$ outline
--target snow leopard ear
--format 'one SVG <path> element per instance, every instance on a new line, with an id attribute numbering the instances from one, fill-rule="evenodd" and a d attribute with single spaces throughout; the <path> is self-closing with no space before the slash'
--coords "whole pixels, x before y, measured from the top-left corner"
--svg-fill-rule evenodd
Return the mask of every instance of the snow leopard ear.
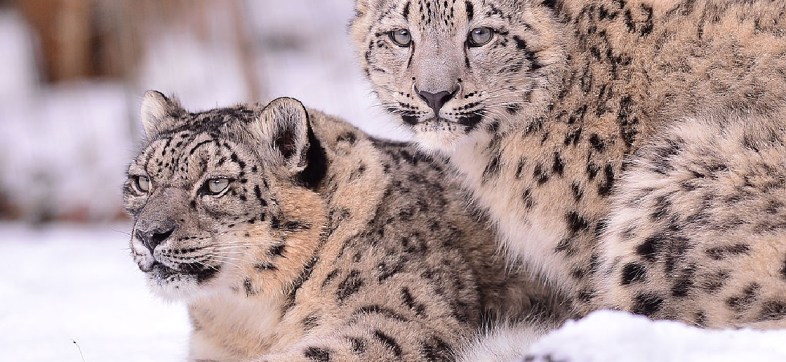
<path id="1" fill-rule="evenodd" d="M 274 152 L 281 156 L 287 167 L 294 172 L 303 171 L 307 165 L 307 156 L 309 145 L 309 115 L 301 102 L 292 98 L 282 97 L 272 101 L 263 109 L 260 118 L 252 127 L 252 132 L 264 143 L 270 145 Z"/>
<path id="2" fill-rule="evenodd" d="M 379 6 L 379 0 L 355 0 L 355 14 L 354 18 L 350 24 L 351 27 L 354 22 L 358 21 L 362 18 L 366 18 L 372 10 Z"/>
<path id="3" fill-rule="evenodd" d="M 361 44 L 366 43 L 366 38 L 369 34 L 369 30 L 373 24 L 373 18 L 376 9 L 380 7 L 379 0 L 356 0 L 354 10 L 355 13 L 353 18 L 349 21 L 349 33 L 353 40 Z"/>
<path id="4" fill-rule="evenodd" d="M 372 0 L 356 0 L 355 3 L 355 16 L 358 17 L 365 15 L 368 11 L 371 4 Z"/>
<path id="5" fill-rule="evenodd" d="M 158 91 L 148 90 L 144 96 L 141 107 L 141 118 L 144 131 L 149 139 L 163 132 L 173 129 L 178 123 L 177 117 L 179 113 L 183 112 L 182 108 L 176 100 L 168 98 Z"/>

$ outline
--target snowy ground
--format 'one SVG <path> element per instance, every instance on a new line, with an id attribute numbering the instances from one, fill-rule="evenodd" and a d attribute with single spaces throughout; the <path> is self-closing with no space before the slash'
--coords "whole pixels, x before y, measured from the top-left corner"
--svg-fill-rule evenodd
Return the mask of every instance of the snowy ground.
<path id="1" fill-rule="evenodd" d="M 531 353 L 537 356 L 545 356 L 534 361 L 591 362 L 622 361 L 651 362 L 671 362 L 694 361 L 719 362 L 763 361 L 781 362 L 786 361 L 786 331 L 728 330 L 706 330 L 687 326 L 681 323 L 670 321 L 651 321 L 644 317 L 619 312 L 602 311 L 596 312 L 577 322 L 569 322 L 560 329 L 545 337 L 533 346 Z"/>
<path id="2" fill-rule="evenodd" d="M 148 293 L 142 275 L 130 258 L 127 243 L 129 226 L 121 225 L 87 228 L 59 225 L 55 225 L 37 229 L 8 224 L 0 225 L 0 288 L 0 361 L 107 362 L 181 361 L 185 359 L 188 325 L 185 309 L 180 305 L 167 304 Z"/>
<path id="3" fill-rule="evenodd" d="M 182 305 L 168 304 L 150 295 L 145 286 L 142 276 L 128 254 L 127 243 L 127 224 L 88 228 L 63 225 L 54 225 L 36 229 L 12 224 L 0 224 L 0 277 L 0 361 L 115 362 L 184 361 L 188 330 L 187 316 Z M 570 322 L 537 343 L 531 351 L 536 355 L 551 355 L 553 361 L 644 361 L 651 362 L 686 361 L 786 361 L 786 331 L 706 331 L 674 322 L 652 322 L 644 318 L 621 313 L 598 312 L 579 322 Z"/>

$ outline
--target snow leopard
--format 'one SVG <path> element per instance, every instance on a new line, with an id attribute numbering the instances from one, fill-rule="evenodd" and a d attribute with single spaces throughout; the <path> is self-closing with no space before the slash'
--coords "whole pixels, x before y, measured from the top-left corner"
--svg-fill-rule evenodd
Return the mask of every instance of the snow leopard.
<path id="1" fill-rule="evenodd" d="M 673 319 L 704 327 L 786 327 L 786 82 L 786 1 L 756 0 L 358 0 L 350 31 L 363 69 L 383 107 L 412 132 L 422 151 L 447 158 L 454 173 L 495 225 L 509 254 L 537 271 L 570 299 L 575 318 L 600 308 L 620 309 L 658 319 Z"/>
<path id="2" fill-rule="evenodd" d="M 489 317 L 557 319 L 558 302 L 554 294 L 535 279 L 509 268 L 503 256 L 495 252 L 492 234 L 486 222 L 465 204 L 459 185 L 443 178 L 445 164 L 418 154 L 411 145 L 372 138 L 344 121 L 307 108 L 293 98 L 279 98 L 265 105 L 255 103 L 198 112 L 185 111 L 177 100 L 149 90 L 143 99 L 141 117 L 147 141 L 129 167 L 123 189 L 125 208 L 134 221 L 130 244 L 133 258 L 154 293 L 167 299 L 186 303 L 191 321 L 190 361 L 449 361 L 457 344 L 478 331 Z"/>

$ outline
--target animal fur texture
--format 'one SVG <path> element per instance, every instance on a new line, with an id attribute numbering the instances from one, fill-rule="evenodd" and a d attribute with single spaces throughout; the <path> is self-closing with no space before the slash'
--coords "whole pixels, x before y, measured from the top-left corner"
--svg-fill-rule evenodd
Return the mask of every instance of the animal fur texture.
<path id="1" fill-rule="evenodd" d="M 422 150 L 448 158 L 459 179 L 494 223 L 508 252 L 537 271 L 571 299 L 576 318 L 598 308 L 621 309 L 659 319 L 675 319 L 703 327 L 786 327 L 786 82 L 786 1 L 673 0 L 358 0 L 351 30 L 364 69 L 383 105 L 413 131 Z"/>
<path id="2" fill-rule="evenodd" d="M 187 303 L 192 326 L 189 359 L 197 361 L 435 361 L 451 360 L 455 347 L 478 331 L 489 318 L 526 318 L 554 320 L 557 300 L 553 293 L 526 274 L 507 270 L 505 259 L 495 253 L 494 237 L 485 222 L 465 205 L 459 185 L 443 178 L 446 165 L 417 154 L 412 146 L 372 139 L 347 123 L 302 106 L 294 99 L 280 98 L 267 105 L 251 104 L 188 113 L 174 100 L 150 90 L 143 100 L 142 117 L 147 139 L 141 152 L 130 164 L 124 191 L 125 208 L 135 218 L 130 250 L 156 295 Z"/>

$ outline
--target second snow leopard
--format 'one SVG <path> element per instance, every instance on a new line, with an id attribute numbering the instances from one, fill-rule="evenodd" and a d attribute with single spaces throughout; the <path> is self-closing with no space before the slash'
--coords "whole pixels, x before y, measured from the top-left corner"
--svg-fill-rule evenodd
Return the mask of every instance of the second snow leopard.
<path id="1" fill-rule="evenodd" d="M 786 2 L 761 0 L 358 0 L 351 30 L 365 70 L 384 106 L 412 129 L 422 149 L 448 157 L 459 177 L 504 236 L 504 247 L 540 272 L 573 299 L 577 317 L 599 307 L 619 308 L 655 318 L 676 319 L 706 327 L 786 327 Z"/>
<path id="2" fill-rule="evenodd" d="M 130 250 L 157 295 L 187 303 L 192 325 L 190 360 L 250 361 L 450 361 L 454 347 L 479 329 L 483 312 L 514 317 L 535 311 L 532 306 L 551 302 L 544 288 L 516 273 L 507 273 L 504 260 L 496 255 L 491 234 L 477 217 L 468 213 L 457 186 L 443 179 L 443 165 L 418 155 L 411 146 L 372 139 L 347 123 L 303 107 L 297 100 L 281 98 L 264 107 L 252 104 L 192 113 L 181 108 L 177 102 L 151 90 L 143 99 L 142 116 L 147 142 L 130 166 L 124 189 L 125 208 L 135 218 Z M 505 303 L 512 298 L 522 304 L 509 309 Z M 526 290 L 515 285 L 530 285 Z"/>

